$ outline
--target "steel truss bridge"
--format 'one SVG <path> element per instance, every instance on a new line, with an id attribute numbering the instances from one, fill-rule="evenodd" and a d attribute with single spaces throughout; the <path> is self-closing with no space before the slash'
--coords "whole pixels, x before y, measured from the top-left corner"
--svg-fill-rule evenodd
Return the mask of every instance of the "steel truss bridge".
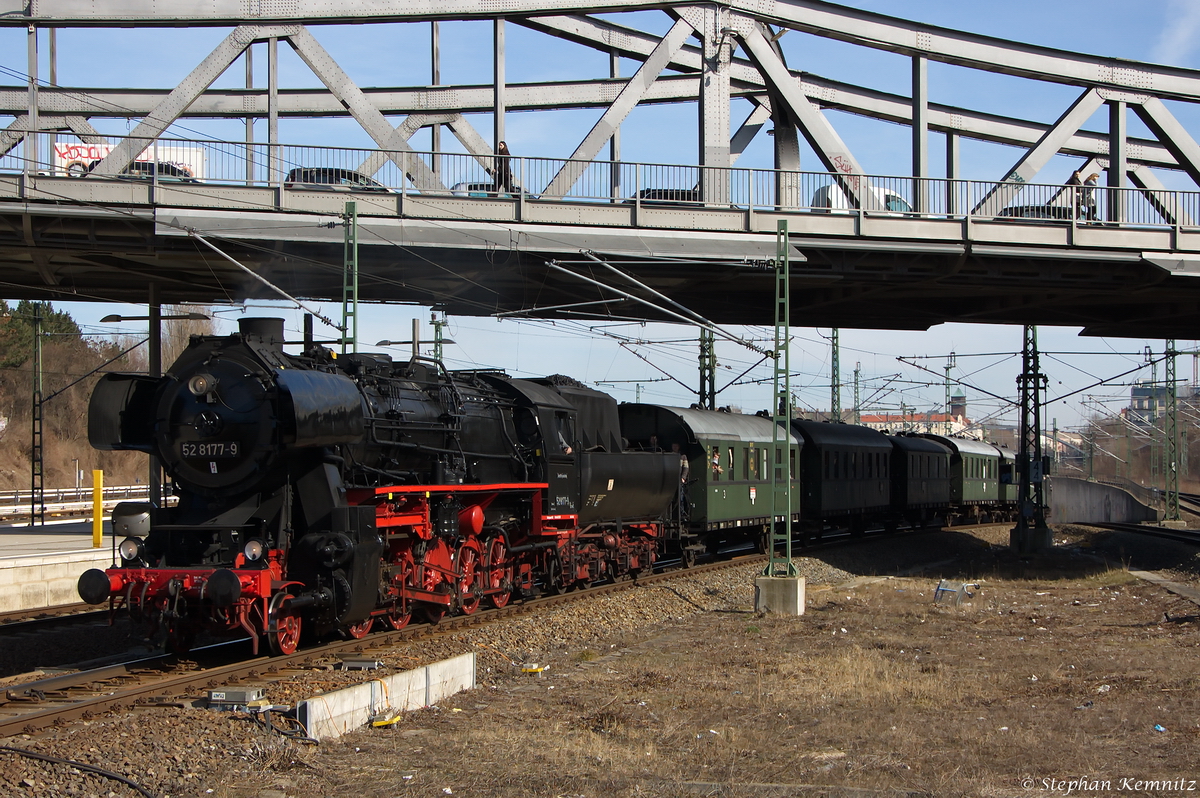
<path id="1" fill-rule="evenodd" d="M 1200 192 L 1167 190 L 1158 175 L 1175 169 L 1200 184 L 1200 147 L 1170 108 L 1200 101 L 1200 71 L 1072 53 L 935 27 L 811 0 L 693 5 L 619 0 L 341 0 L 212 0 L 164 4 L 155 0 L 0 0 L 0 24 L 28 30 L 28 84 L 0 86 L 0 112 L 13 118 L 0 135 L 0 260 L 7 297 L 148 301 L 150 284 L 160 301 L 217 301 L 273 294 L 263 280 L 299 297 L 341 297 L 345 202 L 357 203 L 361 298 L 435 305 L 453 313 L 669 318 L 635 301 L 656 291 L 719 323 L 766 323 L 771 319 L 777 222 L 789 223 L 793 323 L 807 326 L 921 328 L 944 321 L 1079 325 L 1091 334 L 1193 338 L 1200 305 Z M 158 90 L 60 86 L 38 74 L 43 28 L 230 27 L 230 33 L 176 87 Z M 395 22 L 432 22 L 434 62 L 430 86 L 360 87 L 312 34 L 316 25 Z M 1053 123 L 1039 122 L 931 102 L 927 78 L 929 61 L 1075 87 L 1079 94 Z M 905 55 L 911 61 L 912 93 L 904 97 L 828 79 L 789 66 L 778 39 L 791 30 Z M 514 187 L 490 191 L 493 144 L 503 139 L 506 113 L 595 108 L 598 119 L 568 159 L 511 158 Z M 520 25 L 611 56 L 611 74 L 592 79 L 526 84 L 505 81 L 505 26 Z M 636 106 L 651 103 L 694 103 L 699 165 L 639 164 L 620 160 L 620 125 Z M 834 109 L 911 127 L 911 173 L 897 178 L 868 174 L 823 110 Z M 492 85 L 441 85 L 437 79 L 437 20 L 494 20 Z M 355 118 L 377 146 L 369 150 L 292 146 L 279 138 L 280 118 L 341 116 Z M 266 141 L 183 141 L 165 135 L 176 120 L 198 117 L 267 120 Z M 1044 166 L 1061 153 L 1104 175 L 1094 218 L 1080 218 L 1076 190 L 1036 181 Z M 960 180 L 957 155 L 963 138 L 1010 145 L 1018 152 L 1010 169 L 988 181 Z M 256 49 L 267 51 L 268 85 L 213 90 L 213 82 Z M 366 190 L 291 185 L 296 168 L 349 171 L 374 178 Z M 319 90 L 278 87 L 278 43 L 292 47 L 322 86 Z M 774 169 L 739 169 L 736 160 L 766 127 L 773 135 Z M 453 134 L 468 154 L 415 151 L 408 141 L 426 127 Z M 665 36 L 611 21 L 616 14 L 650 10 L 669 15 Z M 946 177 L 930 178 L 930 133 L 946 136 Z M 135 162 L 192 164 L 193 180 L 157 168 L 129 174 Z M 131 119 L 127 137 L 101 136 L 91 119 Z M 821 171 L 800 170 L 801 136 L 821 160 Z M 1129 114 L 1142 119 L 1154 139 L 1128 136 Z M 735 125 L 730 99 L 746 98 L 753 110 Z M 493 131 L 476 131 L 466 115 L 492 113 Z M 1082 129 L 1106 105 L 1107 132 Z M 616 74 L 620 57 L 641 64 L 630 78 Z M 197 233 L 217 246 L 231 261 L 196 240 Z"/>

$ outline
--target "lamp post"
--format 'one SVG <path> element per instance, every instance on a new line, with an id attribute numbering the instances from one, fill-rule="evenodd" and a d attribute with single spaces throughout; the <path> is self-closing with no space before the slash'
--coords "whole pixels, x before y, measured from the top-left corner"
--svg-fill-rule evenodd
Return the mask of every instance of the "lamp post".
<path id="1" fill-rule="evenodd" d="M 113 314 L 106 316 L 101 319 L 101 323 L 110 323 L 130 321 L 146 321 L 151 320 L 152 316 L 125 316 Z M 208 320 L 211 318 L 204 314 L 194 312 L 185 314 L 166 316 L 158 316 L 159 321 L 178 320 Z"/>

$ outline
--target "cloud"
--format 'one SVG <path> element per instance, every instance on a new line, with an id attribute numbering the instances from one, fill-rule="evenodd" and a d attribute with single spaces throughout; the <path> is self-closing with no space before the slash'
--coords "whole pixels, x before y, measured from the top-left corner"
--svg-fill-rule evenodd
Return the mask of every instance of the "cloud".
<path id="1" fill-rule="evenodd" d="M 1200 6 L 1192 0 L 1170 0 L 1166 9 L 1167 22 L 1153 51 L 1153 58 L 1157 63 L 1184 66 L 1188 66 L 1185 62 L 1200 43 Z"/>

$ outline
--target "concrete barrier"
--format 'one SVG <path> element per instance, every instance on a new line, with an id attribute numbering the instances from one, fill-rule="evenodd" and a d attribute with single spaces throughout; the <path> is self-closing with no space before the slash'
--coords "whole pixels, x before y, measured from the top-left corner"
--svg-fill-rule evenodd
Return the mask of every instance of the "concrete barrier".
<path id="1" fill-rule="evenodd" d="M 367 724 L 376 716 L 390 712 L 417 709 L 431 705 L 458 692 L 475 687 L 476 659 L 472 652 L 420 668 L 377 679 L 301 701 L 296 708 L 297 717 L 307 730 L 310 736 L 319 740 L 335 738 Z"/>
<path id="2" fill-rule="evenodd" d="M 1158 511 L 1143 504 L 1126 491 L 1113 486 L 1070 477 L 1055 476 L 1048 480 L 1047 500 L 1050 510 L 1050 522 L 1055 523 L 1096 523 L 1105 522 L 1124 523 L 1155 522 L 1159 520 Z"/>
<path id="3" fill-rule="evenodd" d="M 77 582 L 82 573 L 92 568 L 108 568 L 112 562 L 112 553 L 109 547 L 53 554 L 19 556 L 0 561 L 0 612 L 36 609 L 79 603 L 81 600 L 77 591 Z"/>

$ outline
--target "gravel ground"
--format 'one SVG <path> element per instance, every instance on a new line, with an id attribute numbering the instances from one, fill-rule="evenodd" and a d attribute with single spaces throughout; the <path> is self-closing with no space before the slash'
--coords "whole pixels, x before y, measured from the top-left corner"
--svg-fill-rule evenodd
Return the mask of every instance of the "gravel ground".
<path id="1" fill-rule="evenodd" d="M 307 793 L 293 790 L 314 775 L 319 749 L 279 736 L 244 716 L 198 709 L 155 708 L 108 716 L 31 736 L 0 740 L 1 744 L 106 768 L 143 786 L 153 796 L 227 796 L 231 798 L 278 798 Z M 638 586 L 615 594 L 553 608 L 545 612 L 416 643 L 378 654 L 390 673 L 474 650 L 478 656 L 478 680 L 482 687 L 519 677 L 513 663 L 562 660 L 571 651 L 592 653 L 639 643 L 690 617 L 705 613 L 752 610 L 753 578 L 762 566 L 748 565 L 704 573 L 658 585 Z M 867 541 L 796 558 L 797 568 L 811 586 L 838 584 L 865 575 L 892 573 L 954 558 L 962 562 L 982 562 L 994 548 L 989 541 L 959 533 L 929 534 Z M 57 796 L 132 796 L 142 794 L 121 783 L 65 765 L 47 764 L 5 751 L 0 758 L 0 795 Z M 268 687 L 267 699 L 286 706 L 321 692 L 374 678 L 379 672 L 341 672 L 321 668 Z"/>

